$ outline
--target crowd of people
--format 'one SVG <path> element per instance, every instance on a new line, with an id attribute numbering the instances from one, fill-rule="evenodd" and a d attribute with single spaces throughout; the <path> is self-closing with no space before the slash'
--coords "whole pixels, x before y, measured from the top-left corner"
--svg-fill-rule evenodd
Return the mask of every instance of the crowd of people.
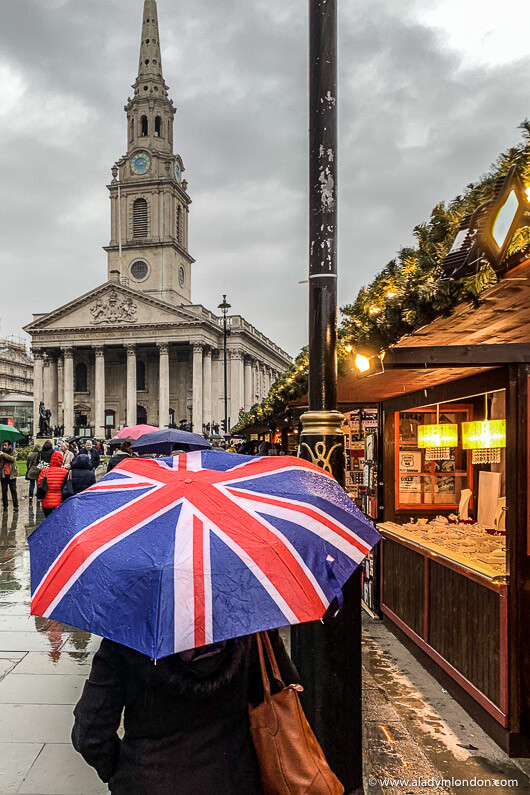
<path id="1" fill-rule="evenodd" d="M 95 443 L 88 439 L 84 444 L 74 440 L 70 442 L 64 441 L 55 447 L 49 439 L 41 445 L 36 443 L 26 460 L 26 479 L 29 483 L 28 497 L 30 501 L 40 500 L 43 511 L 46 517 L 67 498 L 87 488 L 96 481 L 95 472 L 105 454 L 104 444 L 100 442 Z M 18 475 L 17 454 L 10 441 L 5 441 L 0 452 L 0 479 L 2 494 L 3 511 L 8 511 L 8 495 L 10 492 L 14 512 L 20 510 L 16 484 Z"/>
<path id="2" fill-rule="evenodd" d="M 41 445 L 36 443 L 27 458 L 27 469 L 25 477 L 29 484 L 28 500 L 36 499 L 41 500 L 43 510 L 46 516 L 67 498 L 87 488 L 95 482 L 95 472 L 104 460 L 108 452 L 104 441 L 80 440 L 64 441 L 54 447 L 51 441 L 46 441 Z M 19 503 L 16 484 L 18 475 L 17 464 L 17 455 L 11 443 L 5 441 L 0 452 L 0 479 L 3 507 L 4 511 L 8 509 L 8 497 L 10 493 L 14 512 L 18 511 Z M 279 444 L 257 440 L 244 440 L 237 442 L 228 441 L 217 447 L 228 452 L 257 456 L 286 455 Z M 135 456 L 131 441 L 125 439 L 118 448 L 110 450 L 111 456 L 106 469 L 108 473 L 124 459 Z M 184 449 L 176 449 L 173 453 L 184 452 Z"/>

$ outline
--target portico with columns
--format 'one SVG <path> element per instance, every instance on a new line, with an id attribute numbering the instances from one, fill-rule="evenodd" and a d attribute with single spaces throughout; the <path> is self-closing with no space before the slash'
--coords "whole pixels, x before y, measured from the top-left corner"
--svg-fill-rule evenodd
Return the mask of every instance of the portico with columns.
<path id="1" fill-rule="evenodd" d="M 126 153 L 110 168 L 110 241 L 107 247 L 107 282 L 51 312 L 35 314 L 24 330 L 31 335 L 34 358 L 35 436 L 38 429 L 40 401 L 51 411 L 51 425 L 67 436 L 86 431 L 97 438 L 110 438 L 123 426 L 144 422 L 161 428 L 184 423 L 200 434 L 220 429 L 224 414 L 223 318 L 192 301 L 191 283 L 194 260 L 188 249 L 189 210 L 191 203 L 182 157 L 174 152 L 173 127 L 176 110 L 164 79 L 156 0 L 145 0 L 138 73 L 126 106 Z M 241 408 L 246 410 L 265 397 L 272 382 L 292 363 L 289 355 L 237 313 L 229 317 L 227 388 L 230 426 L 236 425 Z"/>

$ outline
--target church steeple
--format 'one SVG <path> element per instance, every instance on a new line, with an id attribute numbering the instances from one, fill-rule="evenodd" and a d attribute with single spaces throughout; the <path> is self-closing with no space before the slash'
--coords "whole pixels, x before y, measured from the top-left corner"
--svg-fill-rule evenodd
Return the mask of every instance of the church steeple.
<path id="1" fill-rule="evenodd" d="M 173 127 L 176 110 L 163 77 L 156 0 L 144 0 L 144 6 L 138 75 L 133 86 L 134 96 L 128 99 L 125 109 L 127 116 L 127 152 L 112 169 L 113 180 L 109 187 L 111 199 L 111 240 L 107 248 L 109 276 L 114 278 L 117 273 L 138 289 L 172 303 L 189 303 L 191 299 L 191 266 L 194 261 L 188 250 L 188 217 L 191 200 L 187 192 L 187 182 L 183 177 L 184 167 L 181 157 L 173 151 Z"/>
<path id="2" fill-rule="evenodd" d="M 144 9 L 138 78 L 138 82 L 153 79 L 163 80 L 157 9 L 157 5 L 156 0 L 145 0 Z"/>

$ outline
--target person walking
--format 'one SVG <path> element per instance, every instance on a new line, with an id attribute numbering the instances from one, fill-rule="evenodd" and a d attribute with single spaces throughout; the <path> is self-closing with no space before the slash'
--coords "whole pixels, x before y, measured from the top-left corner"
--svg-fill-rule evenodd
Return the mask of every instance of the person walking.
<path id="1" fill-rule="evenodd" d="M 148 656 L 104 638 L 94 658 L 89 678 L 74 712 L 75 721 L 71 736 L 74 747 L 95 770 L 114 795 L 210 795 L 215 791 L 227 795 L 260 795 L 262 788 L 249 725 L 248 704 L 263 701 L 263 691 L 255 636 L 245 636 L 163 658 L 154 663 Z M 269 633 L 282 678 L 292 684 L 299 684 L 298 675 L 276 630 Z M 116 734 L 124 710 L 124 730 L 123 740 Z"/>
<path id="2" fill-rule="evenodd" d="M 100 463 L 100 455 L 97 449 L 93 445 L 92 441 L 88 440 L 85 445 L 85 453 L 88 457 L 93 470 L 97 469 Z"/>
<path id="3" fill-rule="evenodd" d="M 73 493 L 77 494 L 94 484 L 96 480 L 95 474 L 87 455 L 83 454 L 78 454 L 73 460 L 67 478 L 71 480 Z"/>
<path id="4" fill-rule="evenodd" d="M 62 453 L 58 451 L 54 451 L 51 457 L 49 467 L 42 470 L 37 481 L 37 494 L 39 485 L 46 477 L 47 490 L 45 495 L 42 500 L 42 506 L 45 518 L 62 503 L 62 488 L 68 472 L 62 465 L 63 461 L 63 457 Z"/>
<path id="5" fill-rule="evenodd" d="M 127 440 L 121 443 L 121 445 L 117 452 L 111 457 L 107 466 L 107 474 L 118 464 L 122 461 L 128 458 L 133 457 L 132 442 Z"/>
<path id="6" fill-rule="evenodd" d="M 4 512 L 8 510 L 8 490 L 10 491 L 14 512 L 18 512 L 19 506 L 16 485 L 18 473 L 16 462 L 16 453 L 9 441 L 4 441 L 0 453 L 0 476 L 3 507 Z"/>
<path id="7" fill-rule="evenodd" d="M 63 441 L 60 447 L 60 451 L 62 452 L 63 456 L 63 467 L 68 470 L 71 468 L 72 461 L 74 460 L 74 452 L 70 448 L 70 447 L 66 441 Z"/>
<path id="8" fill-rule="evenodd" d="M 34 496 L 35 485 L 40 473 L 39 465 L 41 448 L 39 445 L 35 445 L 32 451 L 28 454 L 27 461 L 27 465 L 26 478 L 29 482 L 29 499 L 32 500 Z"/>
<path id="9" fill-rule="evenodd" d="M 54 449 L 52 444 L 50 441 L 46 441 L 43 445 L 39 458 L 39 463 L 38 465 L 41 469 L 49 466 L 52 454 L 54 453 Z"/>

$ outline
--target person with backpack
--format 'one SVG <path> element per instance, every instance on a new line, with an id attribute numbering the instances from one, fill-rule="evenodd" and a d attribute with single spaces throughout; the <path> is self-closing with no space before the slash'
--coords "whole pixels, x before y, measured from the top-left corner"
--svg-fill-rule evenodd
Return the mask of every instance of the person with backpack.
<path id="1" fill-rule="evenodd" d="M 37 498 L 42 500 L 42 506 L 45 518 L 62 503 L 62 488 L 68 472 L 63 466 L 63 454 L 55 450 L 51 455 L 50 466 L 42 470 L 37 481 Z"/>
<path id="2" fill-rule="evenodd" d="M 29 499 L 32 500 L 34 496 L 35 485 L 41 471 L 39 467 L 41 447 L 39 445 L 35 445 L 33 449 L 29 454 L 27 458 L 27 465 L 26 478 L 29 482 Z"/>

